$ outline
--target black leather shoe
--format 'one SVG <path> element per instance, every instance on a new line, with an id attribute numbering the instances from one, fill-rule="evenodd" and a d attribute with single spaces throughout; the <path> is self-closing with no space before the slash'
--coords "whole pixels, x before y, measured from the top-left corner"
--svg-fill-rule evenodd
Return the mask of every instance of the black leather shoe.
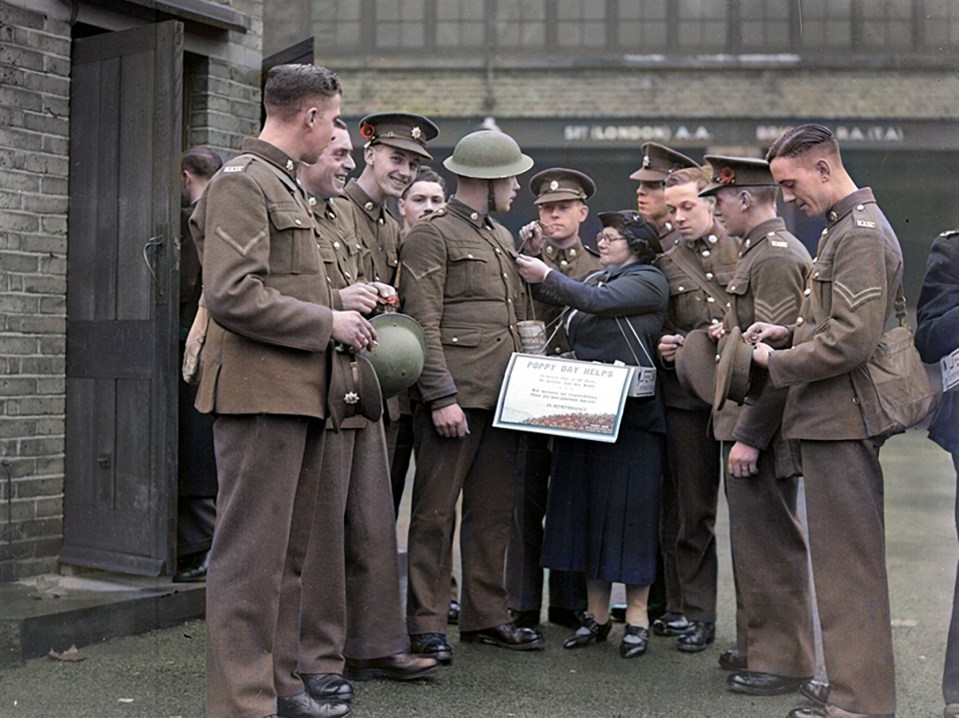
<path id="1" fill-rule="evenodd" d="M 808 679 L 782 676 L 776 674 L 761 672 L 742 671 L 731 674 L 727 680 L 727 689 L 732 692 L 756 696 L 768 696 L 781 695 L 796 692 L 801 684 Z"/>
<path id="2" fill-rule="evenodd" d="M 747 661 L 746 657 L 739 653 L 737 649 L 730 649 L 723 652 L 720 656 L 718 660 L 720 668 L 727 671 L 743 671 L 747 669 Z"/>
<path id="3" fill-rule="evenodd" d="M 202 554 L 198 560 L 190 566 L 179 571 L 173 576 L 173 582 L 181 583 L 188 582 L 188 583 L 205 581 L 208 572 L 209 554 L 209 550 Z"/>
<path id="4" fill-rule="evenodd" d="M 438 664 L 435 658 L 416 655 L 410 653 L 402 652 L 393 655 L 372 659 L 346 659 L 345 675 L 352 680 L 361 681 L 379 679 L 402 681 L 418 679 L 427 676 L 435 670 Z"/>
<path id="5" fill-rule="evenodd" d="M 830 683 L 812 678 L 802 682 L 799 688 L 799 693 L 809 700 L 824 706 L 828 701 L 831 689 Z"/>
<path id="6" fill-rule="evenodd" d="M 452 648 L 448 643 L 444 634 L 436 633 L 426 633 L 410 635 L 411 653 L 435 659 L 440 665 L 449 665 L 452 661 Z"/>
<path id="7" fill-rule="evenodd" d="M 585 610 L 581 609 L 571 609 L 563 607 L 548 607 L 548 620 L 550 623 L 572 629 L 578 629 L 584 625 L 584 619 L 587 614 Z"/>
<path id="8" fill-rule="evenodd" d="M 332 673 L 318 673 L 314 674 L 300 674 L 308 693 L 314 700 L 322 702 L 337 701 L 348 704 L 352 702 L 354 695 L 352 684 L 340 674 Z"/>
<path id="9" fill-rule="evenodd" d="M 624 604 L 615 604 L 610 609 L 609 615 L 611 620 L 615 623 L 624 623 L 626 619 L 625 620 L 627 606 Z"/>
<path id="10" fill-rule="evenodd" d="M 481 643 L 516 651 L 525 651 L 542 650 L 544 646 L 544 641 L 541 633 L 535 629 L 519 627 L 511 623 L 507 623 L 477 631 L 461 632 L 460 637 L 461 642 Z"/>
<path id="11" fill-rule="evenodd" d="M 304 690 L 292 696 L 277 698 L 277 717 L 282 718 L 340 718 L 349 715 L 351 709 L 348 704 L 336 702 L 319 702 L 315 700 Z"/>
<path id="12" fill-rule="evenodd" d="M 461 608 L 459 601 L 451 600 L 448 608 L 447 621 L 447 625 L 454 625 L 458 624 Z"/>
<path id="13" fill-rule="evenodd" d="M 535 629 L 540 623 L 540 610 L 536 609 L 528 610 L 511 610 L 510 612 L 513 623 L 516 627 Z"/>
<path id="14" fill-rule="evenodd" d="M 652 631 L 654 635 L 659 636 L 667 637 L 683 635 L 691 629 L 692 625 L 685 616 L 681 615 L 670 614 L 660 617 L 652 622 Z"/>
<path id="15" fill-rule="evenodd" d="M 567 649 L 579 648 L 584 647 L 593 643 L 606 642 L 612 626 L 612 621 L 610 620 L 603 624 L 596 622 L 592 615 L 587 613 L 584 617 L 581 625 L 573 635 L 564 641 L 563 647 Z"/>
<path id="16" fill-rule="evenodd" d="M 684 634 L 678 637 L 677 642 L 677 649 L 683 652 L 700 652 L 706 649 L 707 646 L 715 641 L 715 624 L 710 622 L 698 621 L 693 621 L 689 630 Z"/>
<path id="17" fill-rule="evenodd" d="M 627 624 L 624 633 L 624 638 L 621 642 L 619 648 L 620 656 L 627 659 L 637 657 L 645 654 L 647 649 L 648 637 L 648 629 L 637 625 Z M 625 636 L 633 636 L 637 638 L 637 641 L 627 642 Z"/>
<path id="18" fill-rule="evenodd" d="M 787 714 L 787 718 L 829 718 L 828 714 L 824 706 L 816 705 L 805 705 L 794 708 Z"/>

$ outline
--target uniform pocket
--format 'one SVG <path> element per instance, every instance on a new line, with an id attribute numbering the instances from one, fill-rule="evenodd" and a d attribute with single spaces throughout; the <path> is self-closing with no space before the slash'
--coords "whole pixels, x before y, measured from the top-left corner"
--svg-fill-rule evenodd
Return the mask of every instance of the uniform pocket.
<path id="1" fill-rule="evenodd" d="M 480 294 L 483 283 L 487 281 L 486 274 L 487 259 L 482 253 L 482 248 L 465 244 L 450 244 L 447 248 L 447 276 L 445 285 L 447 296 L 451 298 L 474 297 Z"/>
<path id="2" fill-rule="evenodd" d="M 441 343 L 445 346 L 454 346 L 474 348 L 480 345 L 482 340 L 482 331 L 473 328 L 459 327 L 441 327 L 440 330 Z"/>
<path id="3" fill-rule="evenodd" d="M 814 266 L 813 272 L 810 277 L 812 292 L 819 302 L 823 310 L 823 316 L 827 317 L 831 315 L 832 294 L 833 286 L 833 273 L 834 269 L 832 261 L 825 261 L 819 260 Z"/>
<path id="4" fill-rule="evenodd" d="M 270 270 L 272 274 L 315 274 L 319 272 L 321 259 L 315 239 L 312 216 L 305 211 L 296 201 L 287 201 L 271 202 L 268 208 L 271 230 Z"/>

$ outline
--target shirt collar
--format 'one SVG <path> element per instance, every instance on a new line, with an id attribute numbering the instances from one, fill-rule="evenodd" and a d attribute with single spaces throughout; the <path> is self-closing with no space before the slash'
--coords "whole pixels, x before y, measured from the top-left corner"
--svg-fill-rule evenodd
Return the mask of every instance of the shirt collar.
<path id="1" fill-rule="evenodd" d="M 846 215 L 855 207 L 868 203 L 875 203 L 876 201 L 871 188 L 866 187 L 858 190 L 848 195 L 835 204 L 826 214 L 826 219 L 830 226 L 835 224 Z"/>
<path id="2" fill-rule="evenodd" d="M 288 155 L 283 151 L 274 145 L 254 137 L 247 137 L 242 141 L 241 150 L 244 153 L 249 153 L 260 157 L 275 165 L 288 175 L 295 182 L 296 180 L 296 173 L 297 163 Z"/>

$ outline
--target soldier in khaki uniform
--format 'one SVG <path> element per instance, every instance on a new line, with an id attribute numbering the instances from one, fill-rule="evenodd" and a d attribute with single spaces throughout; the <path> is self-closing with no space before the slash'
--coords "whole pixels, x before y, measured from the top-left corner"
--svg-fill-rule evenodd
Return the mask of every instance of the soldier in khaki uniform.
<path id="1" fill-rule="evenodd" d="M 364 147 L 365 166 L 359 178 L 350 181 L 345 189 L 345 196 L 334 200 L 333 205 L 350 231 L 364 247 L 364 254 L 361 260 L 361 275 L 365 280 L 394 284 L 397 268 L 397 252 L 400 236 L 400 225 L 384 205 L 389 198 L 399 198 L 412 181 L 422 160 L 430 161 L 432 157 L 426 149 L 426 143 L 437 136 L 439 132 L 435 125 L 425 117 L 404 113 L 383 113 L 364 117 L 360 123 L 360 135 L 367 141 Z"/>
<path id="2" fill-rule="evenodd" d="M 855 388 L 860 369 L 874 351 L 892 313 L 902 274 L 902 256 L 898 240 L 869 188 L 859 189 L 843 167 L 837 140 L 828 128 L 818 125 L 802 125 L 786 131 L 770 148 L 766 158 L 787 202 L 793 202 L 810 217 L 825 216 L 828 224 L 820 239 L 813 270 L 799 317 L 791 326 L 758 323 L 749 328 L 746 339 L 757 341 L 752 360 L 767 369 L 775 387 L 789 387 L 783 419 L 783 436 L 799 440 L 807 504 L 810 550 L 822 635 L 824 662 L 830 685 L 806 683 L 800 690 L 816 703 L 791 710 L 789 718 L 885 716 L 895 715 L 895 680 L 884 541 L 883 478 L 878 456 L 880 443 L 868 435 Z"/>
<path id="3" fill-rule="evenodd" d="M 670 219 L 665 197 L 665 181 L 670 173 L 680 169 L 697 166 L 696 162 L 682 153 L 655 142 L 646 142 L 641 148 L 644 154 L 642 166 L 628 177 L 637 182 L 637 209 L 645 218 L 656 226 L 659 232 L 660 242 L 664 248 L 672 245 L 679 235 Z"/>
<path id="4" fill-rule="evenodd" d="M 725 290 L 734 273 L 739 251 L 738 244 L 712 216 L 712 199 L 699 197 L 699 192 L 709 183 L 710 175 L 698 167 L 674 170 L 667 178 L 665 194 L 672 222 L 681 234 L 655 264 L 667 277 L 670 288 L 668 315 L 658 349 L 664 364 L 663 383 L 666 406 L 667 446 L 670 473 L 676 480 L 681 528 L 676 547 L 677 562 L 683 600 L 680 619 L 653 628 L 658 635 L 678 635 L 678 648 L 685 652 L 699 652 L 715 640 L 717 561 L 714 528 L 718 501 L 720 446 L 710 433 L 711 405 L 684 389 L 674 369 L 677 353 L 691 331 L 704 328 L 722 319 L 727 301 Z"/>
<path id="5" fill-rule="evenodd" d="M 562 168 L 549 168 L 534 175 L 530 181 L 530 189 L 537 198 L 535 203 L 540 219 L 525 226 L 518 232 L 523 253 L 540 258 L 550 267 L 569 277 L 581 279 L 602 268 L 596 249 L 587 249 L 580 237 L 580 227 L 590 213 L 586 201 L 595 194 L 595 184 L 591 178 L 578 171 Z M 517 625 L 534 627 L 540 622 L 543 580 L 541 556 L 548 484 L 551 464 L 550 438 L 545 435 L 524 433 L 521 439 L 526 466 L 517 487 L 507 566 L 507 583 L 510 599 L 510 607 Z M 586 608 L 586 590 L 583 575 L 559 571 L 550 571 L 548 621 L 574 629 L 580 628 L 582 615 Z M 532 317 L 545 322 L 548 341 L 547 354 L 558 355 L 569 350 L 562 325 L 563 307 L 534 300 Z"/>
<path id="6" fill-rule="evenodd" d="M 322 465 L 323 481 L 318 491 L 315 522 L 304 558 L 298 671 L 313 699 L 350 702 L 352 689 L 347 679 L 382 678 L 404 680 L 422 677 L 436 667 L 436 660 L 410 655 L 401 604 L 396 556 L 397 552 L 383 419 L 373 421 L 360 414 L 335 422 L 328 418 Z M 345 175 L 353 165 L 352 146 L 347 129 L 338 125 L 332 140 L 316 164 L 300 166 L 299 180 L 309 194 L 315 217 L 316 242 L 325 263 L 327 280 L 334 296 L 333 305 L 369 314 L 381 298 L 396 294 L 392 287 L 379 283 L 356 282 L 357 268 L 354 246 L 339 223 L 328 198 L 343 192 Z M 330 546 L 345 545 L 345 553 L 328 551 Z"/>
<path id="7" fill-rule="evenodd" d="M 333 340 L 362 349 L 376 337 L 371 325 L 357 313 L 332 310 L 321 257 L 315 243 L 309 200 L 294 176 L 298 161 L 315 162 L 330 139 L 340 107 L 340 87 L 335 74 L 314 65 L 283 65 L 270 69 L 264 91 L 266 120 L 258 138 L 243 140 L 242 154 L 227 163 L 211 182 L 191 219 L 191 231 L 202 255 L 205 304 L 212 319 L 201 357 L 197 409 L 218 415 L 214 426 L 219 482 L 217 521 L 211 552 L 207 588 L 208 661 L 207 716 L 261 718 L 265 715 L 339 717 L 350 711 L 345 704 L 314 702 L 296 675 L 301 560 L 312 525 L 327 412 L 327 357 Z"/>
<path id="8" fill-rule="evenodd" d="M 513 650 L 535 650 L 544 647 L 540 632 L 515 626 L 510 619 L 504 573 L 518 459 L 518 433 L 492 427 L 493 412 L 508 361 L 519 346 L 517 321 L 525 317 L 523 286 L 514 262 L 513 236 L 488 213 L 508 210 L 519 187 L 515 178 L 533 165 L 512 138 L 498 131 L 482 130 L 463 137 L 443 165 L 457 176 L 457 191 L 445 208 L 418 221 L 401 244 L 402 269 L 399 288 L 403 309 L 422 325 L 429 346 L 424 370 L 413 391 L 416 463 L 408 544 L 409 571 L 407 617 L 413 650 L 449 663 L 453 652 L 446 640 L 452 527 L 457 500 L 462 491 L 461 553 L 463 572 L 460 623 L 460 640 L 494 645 Z"/>
<path id="9" fill-rule="evenodd" d="M 649 612 L 654 633 L 661 636 L 677 635 L 688 629 L 688 622 L 683 614 L 682 591 L 676 554 L 680 523 L 677 478 L 673 477 L 668 460 L 665 465 L 661 497 L 660 548 L 663 563 L 657 568 L 657 578 L 650 590 Z M 648 141 L 642 147 L 644 155 L 641 167 L 630 175 L 630 179 L 638 182 L 636 194 L 638 212 L 658 228 L 660 243 L 663 248 L 672 248 L 681 235 L 670 221 L 665 198 L 665 180 L 671 172 L 686 168 L 699 166 L 691 158 L 663 145 Z M 626 606 L 622 605 L 613 608 L 613 616 L 618 620 L 624 617 Z"/>
<path id="10" fill-rule="evenodd" d="M 742 614 L 737 627 L 737 650 L 725 660 L 749 668 L 732 674 L 726 684 L 731 691 L 753 695 L 774 695 L 796 691 L 803 680 L 815 674 L 815 662 L 807 548 L 797 507 L 799 468 L 790 461 L 791 447 L 781 437 L 779 429 L 787 391 L 768 386 L 741 408 L 729 400 L 721 412 L 714 414 L 713 433 L 718 440 L 732 443 L 727 456 L 728 472 L 725 485 L 730 518 L 730 533 L 737 598 Z M 732 328 L 746 329 L 756 321 L 779 323 L 790 322 L 797 316 L 811 263 L 807 250 L 786 228 L 776 209 L 777 188 L 765 160 L 707 155 L 703 159 L 712 169 L 712 182 L 699 195 L 715 197 L 714 216 L 741 241 L 741 256 L 734 275 L 726 288 L 730 305 L 723 323 L 711 326 L 709 334 L 718 340 Z"/>

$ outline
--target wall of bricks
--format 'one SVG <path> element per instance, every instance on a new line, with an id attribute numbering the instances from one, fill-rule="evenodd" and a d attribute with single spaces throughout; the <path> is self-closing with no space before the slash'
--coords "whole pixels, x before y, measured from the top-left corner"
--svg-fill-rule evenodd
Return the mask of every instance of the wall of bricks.
<path id="1" fill-rule="evenodd" d="M 66 272 L 68 190 L 70 29 L 66 23 L 6 2 L 0 4 L 0 318 L 0 508 L 0 582 L 54 569 L 62 533 L 63 512 Z"/>
<path id="2" fill-rule="evenodd" d="M 65 396 L 66 292 L 69 143 L 69 107 L 71 32 L 67 8 L 28 0 L 11 0 L 0 3 L 0 583 L 57 570 L 63 530 L 63 489 L 65 477 Z M 257 133 L 260 119 L 259 62 L 262 39 L 262 0 L 224 0 L 226 4 L 247 15 L 251 22 L 248 33 L 231 32 L 207 57 L 188 55 L 185 61 L 188 115 L 185 119 L 187 145 L 209 144 L 227 157 L 238 149 L 242 136 Z"/>
<path id="3" fill-rule="evenodd" d="M 344 114 L 357 115 L 400 108 L 438 118 L 494 115 L 500 118 L 566 117 L 681 118 L 791 117 L 936 119 L 959 118 L 959 74 L 945 70 L 908 71 L 822 70 L 648 70 L 636 69 L 494 70 L 489 76 L 482 70 L 354 68 L 338 69 L 332 58 L 329 65 L 338 71 L 344 83 Z"/>

